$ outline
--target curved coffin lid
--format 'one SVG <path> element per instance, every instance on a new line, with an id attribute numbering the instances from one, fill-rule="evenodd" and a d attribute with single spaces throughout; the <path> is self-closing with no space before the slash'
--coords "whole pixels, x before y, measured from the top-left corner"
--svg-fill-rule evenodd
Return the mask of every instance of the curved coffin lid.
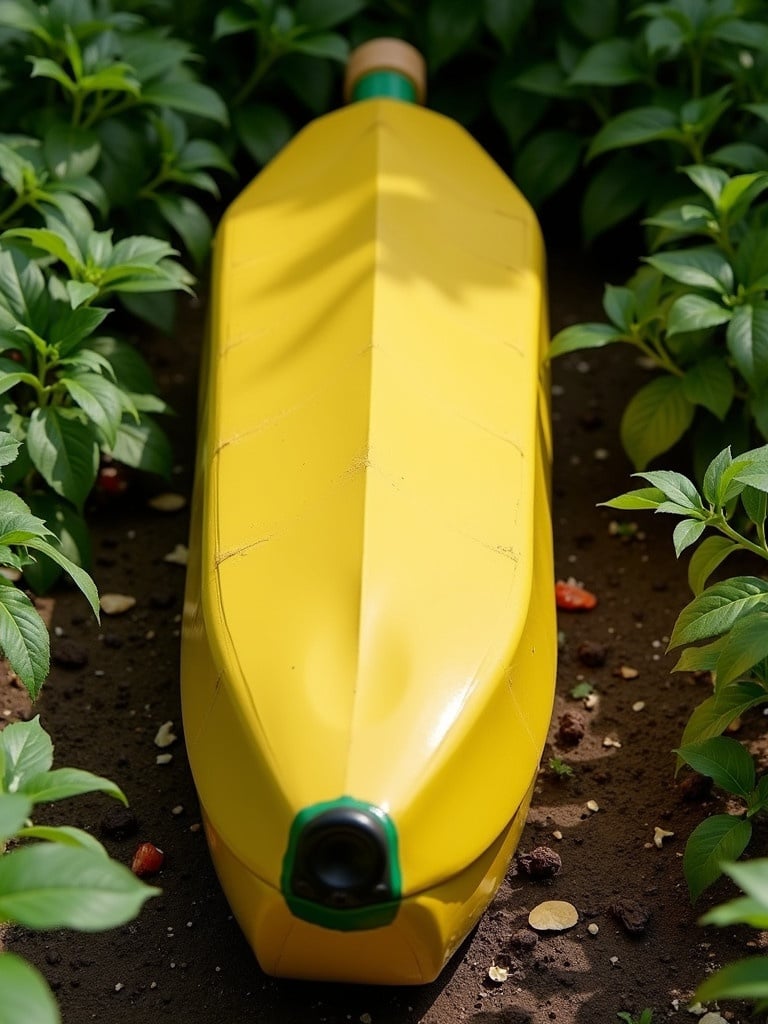
<path id="1" fill-rule="evenodd" d="M 344 794 L 382 806 L 405 833 L 418 827 L 414 806 L 423 788 L 433 805 L 443 767 L 464 747 L 486 742 L 477 730 L 504 681 L 526 621 L 532 578 L 537 383 L 542 329 L 543 251 L 535 219 L 513 186 L 462 129 L 438 115 L 390 101 L 368 101 L 335 113 L 308 127 L 230 207 L 217 237 L 208 403 L 203 590 L 205 624 L 216 664 L 271 767 L 272 780 L 250 779 L 251 786 L 277 785 L 290 812 Z M 476 825 L 466 830 L 458 807 L 457 833 L 440 870 L 404 849 L 409 836 L 401 834 L 405 888 L 412 892 L 466 865 L 501 832 L 527 789 L 545 738 L 552 688 L 546 678 L 533 725 L 521 722 L 535 679 L 527 679 L 505 711 L 518 726 L 498 755 L 506 791 L 469 809 Z M 279 867 L 260 864 L 242 817 L 224 811 L 215 826 L 245 861 L 277 885 Z M 470 778 L 476 794 L 494 781 Z"/>

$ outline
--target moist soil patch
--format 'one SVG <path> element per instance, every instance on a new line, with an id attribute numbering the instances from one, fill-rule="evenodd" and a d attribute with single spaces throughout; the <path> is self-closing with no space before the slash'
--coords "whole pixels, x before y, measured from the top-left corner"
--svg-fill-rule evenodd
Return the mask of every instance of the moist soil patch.
<path id="1" fill-rule="evenodd" d="M 595 504 L 630 488 L 630 467 L 617 440 L 620 412 L 647 373 L 622 346 L 558 360 L 553 368 L 554 520 L 557 578 L 575 577 L 599 597 L 594 611 L 558 613 L 561 643 L 558 690 L 550 736 L 520 852 L 554 849 L 562 865 L 550 871 L 511 870 L 486 915 L 436 983 L 420 988 L 376 988 L 279 981 L 262 974 L 225 902 L 208 856 L 183 742 L 178 689 L 178 663 L 184 568 L 165 557 L 187 541 L 188 509 L 162 512 L 147 504 L 158 486 L 138 479 L 123 497 L 100 496 L 91 509 L 95 579 L 101 592 L 134 596 L 135 607 L 96 623 L 75 591 L 59 588 L 52 613 L 54 668 L 33 712 L 13 681 L 0 680 L 0 713 L 7 722 L 39 712 L 56 745 L 56 765 L 82 767 L 115 779 L 128 795 L 135 818 L 116 823 L 111 803 L 100 795 L 63 802 L 40 812 L 39 821 L 75 823 L 101 837 L 113 856 L 129 865 L 138 843 L 148 841 L 165 851 L 165 864 L 154 880 L 163 890 L 127 927 L 103 934 L 9 932 L 6 945 L 38 965 L 56 992 L 66 1024 L 108 1019 L 114 1024 L 181 1019 L 187 1024 L 412 1024 L 594 1024 L 615 1021 L 617 1011 L 655 1008 L 654 1020 L 692 1021 L 685 1007 L 698 982 L 717 966 L 756 951 L 762 936 L 746 928 L 704 929 L 696 921 L 705 909 L 735 892 L 723 881 L 692 909 L 681 870 L 685 839 L 704 816 L 724 810 L 720 797 L 674 780 L 674 749 L 692 707 L 707 695 L 707 683 L 688 675 L 670 676 L 665 648 L 676 614 L 689 599 L 685 567 L 674 559 L 669 517 L 636 514 L 638 531 L 617 531 L 610 523 L 631 518 Z M 190 306 L 175 339 L 156 339 L 144 346 L 165 397 L 178 413 L 169 425 L 179 459 L 170 490 L 189 497 L 192 483 L 196 374 L 205 311 Z M 612 270 L 587 266 L 583 256 L 563 248 L 550 252 L 550 293 L 553 328 L 600 317 L 602 283 Z M 544 900 L 564 900 L 577 907 L 579 922 L 569 931 L 537 935 L 527 927 L 528 912 Z M 161 752 L 154 744 L 157 729 L 168 721 L 180 739 Z M 734 1003 L 720 1010 L 727 1021 L 746 1022 L 749 1013 Z M 580 681 L 595 687 L 589 706 L 569 694 Z M 572 766 L 573 776 L 562 779 L 546 766 L 553 756 Z M 747 720 L 738 738 L 758 738 L 762 717 Z M 758 827 L 751 854 L 766 853 L 766 833 Z M 475 799 L 494 800 L 496 781 L 490 777 Z M 538 852 L 532 861 L 554 865 L 556 859 Z M 655 845 L 656 828 L 671 834 Z M 164 752 L 173 755 L 165 765 L 155 761 Z"/>

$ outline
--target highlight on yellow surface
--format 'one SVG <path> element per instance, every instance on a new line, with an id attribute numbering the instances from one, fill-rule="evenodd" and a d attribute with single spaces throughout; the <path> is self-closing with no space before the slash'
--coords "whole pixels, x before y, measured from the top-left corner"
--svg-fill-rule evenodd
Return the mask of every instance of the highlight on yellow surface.
<path id="1" fill-rule="evenodd" d="M 182 697 L 186 742 L 214 863 L 236 917 L 265 971 L 291 977 L 413 985 L 434 979 L 492 899 L 520 836 L 551 713 L 556 653 L 549 481 L 551 446 L 544 357 L 548 340 L 543 243 L 534 215 L 514 185 L 459 125 L 412 102 L 423 94 L 423 74 L 411 51 L 390 42 L 352 59 L 348 87 L 356 102 L 307 126 L 230 206 L 217 233 L 182 643 Z"/>

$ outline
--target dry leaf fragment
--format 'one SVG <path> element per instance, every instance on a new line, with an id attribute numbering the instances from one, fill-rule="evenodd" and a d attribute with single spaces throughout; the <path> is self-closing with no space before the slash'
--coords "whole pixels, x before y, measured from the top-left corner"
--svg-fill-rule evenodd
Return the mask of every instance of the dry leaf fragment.
<path id="1" fill-rule="evenodd" d="M 136 599 L 131 596 L 114 593 L 101 594 L 100 601 L 100 606 L 102 611 L 108 615 L 118 615 L 124 613 L 132 608 L 136 605 Z"/>
<path id="2" fill-rule="evenodd" d="M 155 510 L 165 512 L 173 512 L 178 511 L 186 506 L 187 502 L 186 497 L 180 494 L 168 492 L 160 494 L 155 496 L 149 500 L 148 505 Z"/>
<path id="3" fill-rule="evenodd" d="M 674 832 L 665 830 L 659 827 L 654 827 L 654 843 L 657 848 L 662 848 L 663 841 L 666 838 L 674 836 Z"/>
<path id="4" fill-rule="evenodd" d="M 155 737 L 154 742 L 157 747 L 164 748 L 170 746 L 176 741 L 177 737 L 172 731 L 173 725 L 173 721 L 167 721 L 160 726 Z"/>
<path id="5" fill-rule="evenodd" d="M 532 928 L 538 931 L 564 931 L 576 925 L 578 921 L 578 911 L 570 902 L 556 900 L 554 901 L 546 901 L 538 905 L 529 913 L 528 922 Z"/>
<path id="6" fill-rule="evenodd" d="M 173 550 L 163 557 L 163 561 L 174 564 L 178 564 L 184 566 L 188 565 L 188 547 L 182 544 L 176 544 Z"/>
<path id="7" fill-rule="evenodd" d="M 493 981 L 500 984 L 507 981 L 509 976 L 509 968 L 493 963 L 488 970 L 488 977 Z"/>

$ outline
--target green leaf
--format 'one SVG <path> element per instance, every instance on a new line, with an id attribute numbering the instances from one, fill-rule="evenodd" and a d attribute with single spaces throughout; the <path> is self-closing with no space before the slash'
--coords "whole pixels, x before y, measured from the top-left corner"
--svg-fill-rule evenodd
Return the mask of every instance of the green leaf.
<path id="1" fill-rule="evenodd" d="M 768 859 L 760 858 L 744 863 L 733 863 L 724 867 L 724 871 L 739 887 L 746 894 L 761 903 L 768 912 Z M 761 785 L 766 777 L 761 778 Z"/>
<path id="2" fill-rule="evenodd" d="M 34 1022 L 34 1024 L 62 1024 L 57 1004 L 42 975 L 22 958 L 9 952 L 1 952 L 0 957 L 0 989 L 3 993 L 3 998 L 0 1002 L 0 1024 L 19 1024 L 19 1022 Z M 0 18 L 2 18 L 2 8 L 8 6 L 7 2 L 0 4 Z"/>
<path id="3" fill-rule="evenodd" d="M 653 486 L 661 490 L 668 499 L 687 509 L 702 509 L 702 503 L 701 498 L 695 485 L 685 475 L 672 471 L 662 470 L 650 472 L 636 473 Z"/>
<path id="4" fill-rule="evenodd" d="M 752 708 L 768 701 L 768 692 L 761 686 L 755 682 L 731 684 L 718 690 L 716 694 L 702 702 L 694 711 L 687 722 L 682 738 L 682 745 L 697 743 L 720 734 L 736 719 Z"/>
<path id="5" fill-rule="evenodd" d="M 215 20 L 212 39 L 215 41 L 225 37 L 254 29 L 258 24 L 258 18 L 254 15 L 234 8 L 228 7 L 218 13 Z"/>
<path id="6" fill-rule="evenodd" d="M 352 17 L 367 6 L 367 0 L 299 0 L 296 6 L 295 13 L 297 24 L 308 26 L 316 30 L 322 30 L 331 28 Z"/>
<path id="7" fill-rule="evenodd" d="M 39 716 L 35 716 L 31 721 L 11 723 L 0 734 L 0 750 L 4 756 L 4 770 L 3 787 L 7 793 L 16 793 L 28 778 L 49 770 L 53 762 L 53 745 L 49 736 L 40 724 Z"/>
<path id="8" fill-rule="evenodd" d="M 349 54 L 349 45 L 343 36 L 335 33 L 319 33 L 311 35 L 298 37 L 292 41 L 291 48 L 295 51 L 309 56 L 334 60 L 342 64 L 347 61 Z"/>
<path id="9" fill-rule="evenodd" d="M 37 407 L 30 418 L 27 439 L 30 457 L 35 467 L 54 491 L 81 508 L 93 485 L 98 470 L 99 452 L 93 429 L 75 419 L 67 418 L 56 406 Z"/>
<path id="10" fill-rule="evenodd" d="M 734 924 L 746 924 L 759 929 L 768 929 L 768 907 L 759 901 L 748 897 L 740 897 L 720 906 L 714 908 L 700 919 L 700 923 L 706 925 L 710 924 L 722 927 Z M 729 865 L 723 864 L 723 873 L 730 874 Z M 753 861 L 753 865 L 761 861 Z"/>
<path id="11" fill-rule="evenodd" d="M 30 73 L 30 78 L 42 77 L 54 80 L 63 88 L 65 92 L 72 95 L 77 92 L 77 85 L 61 66 L 54 61 L 48 58 L 42 58 L 30 57 L 29 60 L 32 65 L 32 69 Z"/>
<path id="12" fill-rule="evenodd" d="M 20 829 L 19 838 L 32 838 L 50 842 L 56 842 L 68 846 L 83 848 L 99 853 L 103 856 L 108 857 L 107 851 L 99 841 L 89 833 L 79 828 L 71 826 L 33 826 Z"/>
<path id="13" fill-rule="evenodd" d="M 768 382 L 768 301 L 736 306 L 726 332 L 727 345 L 739 371 L 752 388 L 759 389 Z"/>
<path id="14" fill-rule="evenodd" d="M 48 532 L 43 522 L 36 516 L 32 515 L 29 508 L 23 500 L 11 492 L 0 490 L 0 544 L 4 545 L 23 544 L 38 536 L 44 536 Z"/>
<path id="15" fill-rule="evenodd" d="M 99 293 L 99 288 L 93 284 L 88 282 L 74 281 L 70 280 L 66 282 L 66 289 L 69 296 L 72 308 L 76 309 L 97 296 Z"/>
<path id="16" fill-rule="evenodd" d="M 715 354 L 704 358 L 687 370 L 683 378 L 683 393 L 687 400 L 695 405 L 700 405 L 707 409 L 720 420 L 724 419 L 733 401 L 735 388 L 733 376 L 725 360 Z"/>
<path id="17" fill-rule="evenodd" d="M 99 159 L 101 148 L 98 136 L 89 130 L 74 126 L 65 122 L 55 122 L 45 133 L 43 140 L 43 153 L 48 166 L 58 179 L 77 178 L 89 174 L 95 167 Z"/>
<path id="18" fill-rule="evenodd" d="M 20 790 L 35 803 L 45 803 L 93 792 L 102 792 L 118 800 L 127 806 L 128 801 L 119 787 L 109 780 L 83 770 L 74 768 L 61 768 L 43 772 L 25 780 Z"/>
<path id="19" fill-rule="evenodd" d="M 33 700 L 37 697 L 49 670 L 49 639 L 47 629 L 39 614 L 27 596 L 13 586 L 1 585 L 0 590 L 0 648 L 13 669 L 28 691 Z"/>
<path id="20" fill-rule="evenodd" d="M 626 38 L 614 38 L 597 43 L 588 49 L 580 58 L 568 80 L 570 85 L 603 86 L 618 86 L 643 80 L 644 73 L 633 60 L 634 46 L 631 40 Z"/>
<path id="21" fill-rule="evenodd" d="M 636 318 L 637 313 L 636 304 L 636 297 L 631 288 L 606 285 L 603 296 L 603 308 L 610 321 L 623 332 L 629 332 Z"/>
<path id="22" fill-rule="evenodd" d="M 525 143 L 517 155 L 514 170 L 514 179 L 533 205 L 537 206 L 556 191 L 570 179 L 579 164 L 583 143 L 582 137 L 573 132 L 556 130 L 536 134 Z"/>
<path id="23" fill-rule="evenodd" d="M 65 376 L 60 378 L 60 383 L 67 391 L 75 404 L 82 408 L 91 421 L 96 424 L 101 431 L 108 446 L 114 445 L 117 434 L 117 430 L 122 418 L 124 402 L 121 390 L 104 376 L 92 373 L 82 373 L 75 376 Z"/>
<path id="24" fill-rule="evenodd" d="M 161 429 L 148 417 L 142 415 L 140 424 L 124 421 L 118 429 L 117 440 L 110 453 L 114 459 L 128 466 L 157 474 L 167 478 L 170 474 L 173 463 L 173 453 L 167 438 Z"/>
<path id="25" fill-rule="evenodd" d="M 685 549 L 697 541 L 705 529 L 707 524 L 704 521 L 695 519 L 685 519 L 677 524 L 673 532 L 673 542 L 677 558 L 679 557 Z"/>
<path id="26" fill-rule="evenodd" d="M 591 40 L 598 40 L 614 34 L 618 28 L 620 7 L 618 0 L 564 0 L 564 11 L 571 25 L 583 36 Z"/>
<path id="27" fill-rule="evenodd" d="M 67 309 L 57 315 L 51 325 L 48 337 L 50 344 L 56 346 L 60 357 L 65 357 L 73 351 L 102 324 L 111 311 L 105 308 L 93 307 L 91 308 Z"/>
<path id="28" fill-rule="evenodd" d="M 212 230 L 208 217 L 199 205 L 187 197 L 180 195 L 157 195 L 154 200 L 162 216 L 178 234 L 197 265 L 201 266 L 207 257 L 211 242 Z"/>
<path id="29" fill-rule="evenodd" d="M 768 152 L 760 146 L 744 142 L 737 142 L 724 145 L 708 155 L 708 159 L 714 163 L 743 172 L 750 172 L 768 170 Z"/>
<path id="30" fill-rule="evenodd" d="M 97 619 L 100 615 L 98 595 L 95 584 L 87 572 L 64 555 L 61 550 L 46 541 L 38 538 L 27 542 L 26 546 L 30 549 L 39 551 L 63 568 L 86 598 Z M 0 598 L 3 594 L 0 590 Z"/>
<path id="31" fill-rule="evenodd" d="M 170 79 L 154 81 L 144 86 L 141 92 L 141 101 L 162 108 L 167 108 L 209 119 L 226 126 L 228 122 L 227 108 L 219 95 L 212 89 L 199 83 L 191 81 Z"/>
<path id="32" fill-rule="evenodd" d="M 607 160 L 597 173 L 591 176 L 582 201 L 581 219 L 586 241 L 590 241 L 635 213 L 649 199 L 654 183 L 654 172 L 652 167 L 644 165 L 636 156 L 621 152 Z"/>
<path id="33" fill-rule="evenodd" d="M 0 25 L 23 32 L 28 32 L 34 34 L 43 33 L 44 23 L 43 13 L 33 0 L 0 0 Z M 46 32 L 43 37 L 48 37 Z"/>
<path id="34" fill-rule="evenodd" d="M 89 348 L 106 358 L 112 367 L 116 377 L 124 388 L 132 393 L 154 393 L 156 389 L 152 372 L 147 362 L 134 346 L 124 341 L 106 336 L 89 339 L 87 344 Z"/>
<path id="35" fill-rule="evenodd" d="M 722 999 L 747 999 L 752 1000 L 765 999 L 768 994 L 768 959 L 763 956 L 753 956 L 729 964 L 709 976 L 697 989 L 693 999 L 697 1001 L 709 1002 Z"/>
<path id="36" fill-rule="evenodd" d="M 689 838 L 683 858 L 683 869 L 693 903 L 703 891 L 715 882 L 722 874 L 722 864 L 737 859 L 748 845 L 752 832 L 751 822 L 729 815 L 716 815 L 707 819 L 696 828 Z"/>
<path id="37" fill-rule="evenodd" d="M 577 350 L 599 348 L 611 343 L 626 340 L 613 326 L 597 323 L 587 323 L 570 326 L 560 331 L 552 340 L 549 352 L 549 357 L 554 358 Z"/>
<path id="38" fill-rule="evenodd" d="M 717 664 L 717 683 L 718 689 L 749 675 L 752 669 L 768 655 L 768 611 L 751 613 L 736 621 L 726 636 L 726 643 Z"/>
<path id="39" fill-rule="evenodd" d="M 755 577 L 734 577 L 709 587 L 682 610 L 675 624 L 670 642 L 670 648 L 720 635 L 728 631 L 741 616 L 768 607 L 768 582 Z"/>
<path id="40" fill-rule="evenodd" d="M 32 803 L 26 796 L 16 793 L 8 793 L 0 792 L 0 849 L 9 838 L 16 835 L 30 815 L 32 808 Z"/>
<path id="41" fill-rule="evenodd" d="M 715 207 L 718 203 L 723 190 L 729 179 L 728 175 L 718 168 L 706 165 L 692 165 L 680 168 L 698 188 L 705 193 Z"/>
<path id="42" fill-rule="evenodd" d="M 725 644 L 725 638 L 721 637 L 704 646 L 685 648 L 671 672 L 700 672 L 704 671 L 715 672 L 719 655 Z"/>
<path id="43" fill-rule="evenodd" d="M 653 380 L 638 391 L 626 406 L 621 423 L 621 437 L 624 448 L 637 469 L 643 469 L 653 458 L 672 447 L 690 427 L 693 418 L 694 406 L 685 396 L 682 381 L 678 377 L 662 376 Z"/>
<path id="44" fill-rule="evenodd" d="M 587 161 L 598 155 L 609 151 L 660 140 L 681 140 L 681 132 L 676 114 L 666 108 L 647 106 L 628 110 L 607 121 L 593 138 L 587 154 Z"/>
<path id="45" fill-rule="evenodd" d="M 699 247 L 683 250 L 656 254 L 645 258 L 645 261 L 672 279 L 686 285 L 713 290 L 724 295 L 730 295 L 734 287 L 734 277 L 732 267 L 724 255 L 718 250 L 712 247 Z"/>
<path id="46" fill-rule="evenodd" d="M 508 53 L 512 48 L 522 27 L 527 23 L 534 5 L 534 0 L 483 0 L 484 23 L 501 44 L 504 51 Z"/>
<path id="47" fill-rule="evenodd" d="M 463 0 L 431 0 L 427 14 L 427 31 L 429 62 L 434 71 L 465 47 L 479 26 L 481 12 L 478 4 L 468 4 Z"/>
<path id="48" fill-rule="evenodd" d="M 259 103 L 234 111 L 233 116 L 234 128 L 242 144 L 257 164 L 264 165 L 278 153 L 294 134 L 293 124 L 285 113 L 274 105 Z"/>
<path id="49" fill-rule="evenodd" d="M 33 247 L 51 255 L 62 262 L 73 277 L 79 274 L 83 261 L 82 254 L 75 248 L 69 244 L 67 239 L 57 232 L 49 229 L 35 228 L 19 228 L 5 231 L 2 236 L 3 239 L 12 239 L 19 238 L 28 241 Z"/>
<path id="50" fill-rule="evenodd" d="M 609 507 L 625 510 L 640 510 L 650 509 L 655 510 L 664 499 L 664 493 L 657 487 L 646 487 L 633 490 L 610 500 L 599 504 Z"/>
<path id="51" fill-rule="evenodd" d="M 541 97 L 560 99 L 569 98 L 572 92 L 566 83 L 565 75 L 559 64 L 555 61 L 546 61 L 533 65 L 515 76 L 514 85 L 522 91 Z"/>
<path id="52" fill-rule="evenodd" d="M 49 542 L 71 561 L 86 570 L 91 560 L 91 549 L 89 532 L 83 517 L 70 505 L 48 491 L 44 493 L 30 495 L 30 506 L 34 513 L 42 518 L 52 533 Z M 24 577 L 28 586 L 37 594 L 45 594 L 62 575 L 63 567 L 39 551 L 35 550 L 31 561 L 23 567 Z"/>
<path id="53" fill-rule="evenodd" d="M 147 899 L 160 891 L 146 886 L 125 867 L 94 851 L 57 844 L 37 844 L 16 850 L 0 859 L 0 920 L 16 922 L 33 929 L 71 928 L 82 931 L 96 931 L 120 926 L 134 918 Z"/>
<path id="54" fill-rule="evenodd" d="M 716 302 L 695 294 L 689 294 L 679 297 L 670 307 L 667 324 L 667 336 L 693 331 L 703 330 L 726 323 L 731 319 L 732 311 Z"/>
<path id="55" fill-rule="evenodd" d="M 733 739 L 722 737 L 714 737 L 695 744 L 685 745 L 675 751 L 683 761 L 689 765 L 697 772 L 711 778 L 716 785 L 730 793 L 747 798 L 755 787 L 755 767 L 753 758 L 743 746 Z"/>
<path id="56" fill-rule="evenodd" d="M 726 182 L 716 207 L 722 216 L 728 216 L 731 225 L 744 216 L 754 199 L 768 188 L 768 174 L 760 172 L 735 176 Z"/>
<path id="57" fill-rule="evenodd" d="M 760 489 L 747 485 L 741 495 L 741 500 L 744 508 L 751 522 L 760 527 L 765 521 L 768 514 L 768 495 L 764 489 Z"/>
<path id="58" fill-rule="evenodd" d="M 710 536 L 704 540 L 691 557 L 688 569 L 688 582 L 695 596 L 700 594 L 704 588 L 708 579 L 715 570 L 730 554 L 739 549 L 738 544 L 722 536 Z"/>

